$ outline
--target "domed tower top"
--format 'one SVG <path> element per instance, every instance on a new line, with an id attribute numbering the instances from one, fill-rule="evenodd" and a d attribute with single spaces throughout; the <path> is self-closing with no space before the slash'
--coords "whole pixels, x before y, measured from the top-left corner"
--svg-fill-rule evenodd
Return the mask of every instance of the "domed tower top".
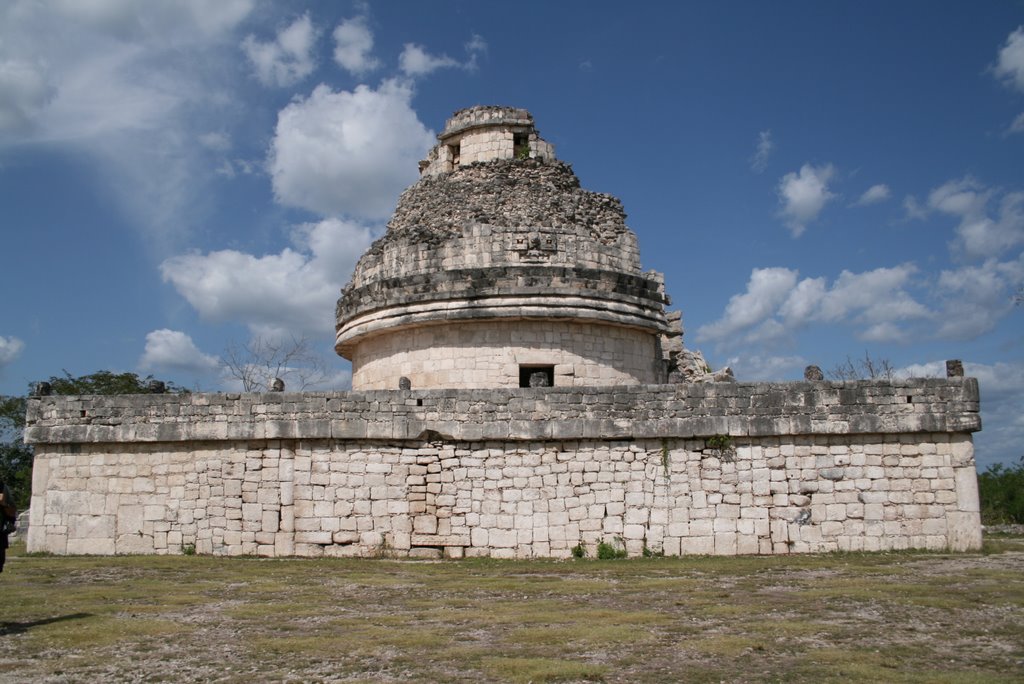
<path id="1" fill-rule="evenodd" d="M 509 107 L 475 107 L 454 113 L 421 167 L 421 179 L 402 194 L 386 232 L 359 260 L 337 306 L 336 351 L 353 362 L 353 389 L 518 387 L 537 382 L 560 386 L 635 384 L 663 382 L 666 374 L 660 336 L 669 329 L 664 309 L 666 298 L 661 273 L 641 271 L 636 235 L 625 225 L 625 213 L 618 198 L 582 189 L 570 167 L 554 158 L 553 147 L 539 137 L 529 112 Z"/>
<path id="2" fill-rule="evenodd" d="M 541 139 L 536 131 L 532 115 L 525 109 L 497 106 L 485 106 L 480 105 L 456 111 L 438 137 L 440 142 L 420 164 L 420 170 L 422 175 L 438 175 L 472 163 L 508 159 L 524 159 L 531 158 L 549 160 L 555 159 L 553 146 Z"/>

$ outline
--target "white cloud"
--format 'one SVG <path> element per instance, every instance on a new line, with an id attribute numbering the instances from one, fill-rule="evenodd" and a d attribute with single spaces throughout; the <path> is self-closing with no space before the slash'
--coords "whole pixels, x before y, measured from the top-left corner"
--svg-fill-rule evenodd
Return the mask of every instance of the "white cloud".
<path id="1" fill-rule="evenodd" d="M 909 195 L 904 198 L 903 207 L 905 215 L 904 220 L 908 221 L 913 220 L 922 220 L 928 217 L 928 209 L 920 204 L 915 197 Z"/>
<path id="2" fill-rule="evenodd" d="M 20 354 L 24 347 L 24 343 L 18 338 L 11 336 L 0 336 L 0 367 L 10 363 L 16 359 Z"/>
<path id="3" fill-rule="evenodd" d="M 983 264 L 966 266 L 940 272 L 936 291 L 943 300 L 943 308 L 938 336 L 945 338 L 965 340 L 975 338 L 993 329 L 1000 320 L 1015 309 L 1010 291 L 1024 283 L 1024 252 L 1014 260 L 1003 262 L 993 259 L 986 260 Z"/>
<path id="4" fill-rule="evenodd" d="M 201 352 L 196 346 L 190 336 L 183 332 L 166 329 L 158 329 L 147 334 L 144 352 L 139 361 L 138 366 L 145 369 L 159 369 L 183 371 L 197 373 L 210 372 L 220 367 L 219 358 Z"/>
<path id="5" fill-rule="evenodd" d="M 132 0 L 52 0 L 36 4 L 46 7 L 46 11 L 72 20 L 76 23 L 118 38 L 132 40 L 148 34 L 159 33 L 175 39 L 182 34 L 191 34 L 195 32 L 207 37 L 214 37 L 232 29 L 250 14 L 254 4 L 254 0 L 219 0 L 213 3 L 206 0 L 152 0 L 142 3 Z"/>
<path id="6" fill-rule="evenodd" d="M 21 60 L 9 59 L 0 62 L 0 133 L 5 131 L 17 133 L 29 130 L 34 119 L 52 97 L 55 92 L 53 86 L 49 84 L 44 68 L 40 65 Z"/>
<path id="7" fill-rule="evenodd" d="M 745 294 L 734 295 L 728 303 L 721 319 L 697 329 L 697 339 L 728 344 L 777 341 L 786 337 L 794 331 L 811 323 L 842 323 L 856 326 L 858 338 L 871 341 L 898 341 L 906 336 L 899 323 L 930 318 L 935 314 L 915 300 L 906 289 L 917 269 L 910 263 L 898 266 L 857 273 L 844 270 L 830 287 L 824 278 L 807 278 L 797 281 L 797 271 L 783 268 L 753 269 Z"/>
<path id="8" fill-rule="evenodd" d="M 0 155 L 10 145 L 45 145 L 50 149 L 87 155 L 94 168 L 98 186 L 113 195 L 131 222 L 159 241 L 187 232 L 200 206 L 200 189 L 211 171 L 208 157 L 200 148 L 199 135 L 211 129 L 200 122 L 214 109 L 220 111 L 233 85 L 227 63 L 237 59 L 232 32 L 252 9 L 253 0 L 224 0 L 213 4 L 202 0 L 14 0 L 0 4 Z"/>
<path id="9" fill-rule="evenodd" d="M 222 132 L 211 132 L 202 134 L 198 138 L 200 143 L 205 147 L 211 150 L 223 152 L 229 150 L 232 145 L 230 136 Z"/>
<path id="10" fill-rule="evenodd" d="M 752 270 L 745 294 L 731 296 L 721 319 L 713 323 L 703 326 L 697 330 L 697 339 L 708 340 L 720 340 L 734 335 L 766 320 L 781 306 L 796 284 L 797 272 L 786 268 L 765 268 Z"/>
<path id="11" fill-rule="evenodd" d="M 999 51 L 997 62 L 993 69 L 995 76 L 1011 87 L 1024 92 L 1024 26 L 1021 26 L 1008 35 L 1005 45 Z"/>
<path id="12" fill-rule="evenodd" d="M 442 68 L 456 67 L 461 66 L 460 62 L 446 55 L 435 56 L 431 55 L 422 47 L 412 43 L 405 45 L 399 59 L 399 66 L 402 72 L 410 76 L 422 76 Z"/>
<path id="13" fill-rule="evenodd" d="M 305 224 L 296 228 L 293 235 L 294 248 L 286 248 L 278 254 L 256 256 L 233 250 L 186 254 L 167 259 L 161 265 L 161 273 L 204 319 L 217 322 L 232 321 L 246 324 L 254 333 L 278 336 L 282 334 L 317 334 L 333 330 L 335 303 L 357 260 L 371 242 L 371 232 L 365 227 L 335 219 L 329 219 L 313 224 Z"/>
<path id="14" fill-rule="evenodd" d="M 930 209 L 951 215 L 960 220 L 957 229 L 957 239 L 953 245 L 954 252 L 973 259 L 994 257 L 1017 245 L 1024 244 L 1024 192 L 1005 192 L 999 198 L 1000 192 L 986 187 L 973 178 L 968 177 L 958 180 L 950 181 L 935 189 L 929 194 L 928 205 Z M 990 201 L 999 197 L 998 210 L 992 215 L 989 211 Z"/>
<path id="15" fill-rule="evenodd" d="M 297 83 L 311 74 L 315 66 L 315 60 L 312 54 L 312 49 L 316 41 L 317 33 L 307 12 L 277 34 L 276 39 L 270 42 L 259 42 L 254 35 L 247 36 L 242 43 L 242 48 L 251 63 L 260 82 L 268 86 L 288 86 Z"/>
<path id="16" fill-rule="evenodd" d="M 780 181 L 777 192 L 783 207 L 781 213 L 794 238 L 798 237 L 805 231 L 807 224 L 816 219 L 825 206 L 835 195 L 829 191 L 828 184 L 835 172 L 834 167 L 830 164 L 820 167 L 804 164 L 799 171 L 786 174 Z"/>
<path id="17" fill-rule="evenodd" d="M 1007 133 L 1019 133 L 1024 132 L 1024 112 L 1023 112 L 1017 116 L 1008 128 Z"/>
<path id="18" fill-rule="evenodd" d="M 766 130 L 759 133 L 755 154 L 750 158 L 750 166 L 753 171 L 757 173 L 762 173 L 767 167 L 768 160 L 775 148 L 775 144 L 770 130 Z"/>
<path id="19" fill-rule="evenodd" d="M 295 101 L 280 111 L 268 165 L 272 176 L 275 195 L 279 202 L 325 215 L 337 214 L 374 219 L 389 217 L 400 192 L 418 178 L 417 163 L 435 142 L 434 135 L 419 120 L 411 105 L 412 90 L 408 85 L 389 80 L 375 90 L 362 84 L 351 92 L 335 92 L 325 85 L 318 86 L 308 98 Z"/>
<path id="20" fill-rule="evenodd" d="M 340 66 L 356 76 L 360 76 L 377 69 L 380 65 L 380 61 L 372 56 L 374 40 L 366 15 L 343 20 L 333 31 L 333 38 L 335 42 L 334 59 Z"/>
<path id="21" fill-rule="evenodd" d="M 828 291 L 824 292 L 806 320 L 816 320 L 832 322 L 853 318 L 868 325 L 929 317 L 930 313 L 927 308 L 915 301 L 904 289 L 917 270 L 911 263 L 889 268 L 880 268 L 860 273 L 854 273 L 844 270 Z M 799 324 L 805 321 L 793 321 Z"/>
<path id="22" fill-rule="evenodd" d="M 406 76 L 413 77 L 425 76 L 439 69 L 446 68 L 458 68 L 472 71 L 477 68 L 478 56 L 485 53 L 487 49 L 487 42 L 480 36 L 474 34 L 465 46 L 467 57 L 465 61 L 459 61 L 446 55 L 432 55 L 423 47 L 414 43 L 406 43 L 399 58 L 399 68 Z"/>
<path id="23" fill-rule="evenodd" d="M 865 206 L 881 202 L 889 198 L 891 193 L 890 188 L 885 184 L 877 184 L 872 186 L 862 194 L 860 198 L 855 202 L 855 206 Z"/>

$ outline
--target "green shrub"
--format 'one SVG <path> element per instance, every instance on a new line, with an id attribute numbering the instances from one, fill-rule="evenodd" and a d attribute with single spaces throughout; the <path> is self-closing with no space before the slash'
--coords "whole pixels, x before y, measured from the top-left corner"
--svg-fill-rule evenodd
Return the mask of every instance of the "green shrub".
<path id="1" fill-rule="evenodd" d="M 982 522 L 987 525 L 1000 524 L 1024 524 L 1024 455 L 1015 464 L 1008 467 L 1003 464 L 990 465 L 986 470 L 978 475 L 978 482 Z"/>
<path id="2" fill-rule="evenodd" d="M 573 558 L 580 559 L 585 558 L 587 554 L 586 549 L 582 541 L 575 546 L 571 549 L 571 553 Z"/>
<path id="3" fill-rule="evenodd" d="M 604 560 L 625 558 L 627 556 L 627 552 L 621 544 L 610 543 L 602 541 L 598 544 L 597 551 L 597 558 Z"/>

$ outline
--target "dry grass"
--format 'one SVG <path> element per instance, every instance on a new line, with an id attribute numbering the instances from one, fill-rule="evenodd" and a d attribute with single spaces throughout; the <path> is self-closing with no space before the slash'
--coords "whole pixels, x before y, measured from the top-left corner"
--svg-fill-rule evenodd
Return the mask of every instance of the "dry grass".
<path id="1" fill-rule="evenodd" d="M 1024 537 L 1004 537 L 989 543 L 985 554 L 850 554 L 759 558 L 706 558 L 555 562 L 460 561 L 439 563 L 378 560 L 271 560 L 198 557 L 28 557 L 15 548 L 0 582 L 4 607 L 0 622 L 0 682 L 161 681 L 464 681 L 923 682 L 991 682 L 1024 680 Z"/>

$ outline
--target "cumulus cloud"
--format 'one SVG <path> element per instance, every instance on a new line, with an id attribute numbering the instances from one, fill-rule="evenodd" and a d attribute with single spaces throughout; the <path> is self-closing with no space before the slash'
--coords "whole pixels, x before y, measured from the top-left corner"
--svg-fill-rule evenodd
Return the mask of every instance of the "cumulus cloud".
<path id="1" fill-rule="evenodd" d="M 865 206 L 878 203 L 884 201 L 890 197 L 890 188 L 885 184 L 877 184 L 872 186 L 862 194 L 860 198 L 853 204 L 856 206 Z"/>
<path id="2" fill-rule="evenodd" d="M 407 85 L 389 79 L 376 90 L 362 84 L 353 91 L 335 92 L 325 85 L 318 86 L 308 98 L 294 101 L 280 112 L 268 163 L 276 199 L 283 204 L 302 208 L 324 215 L 343 215 L 373 219 L 385 218 L 393 210 L 398 194 L 418 177 L 417 164 L 434 142 L 434 135 L 420 122 L 411 106 L 412 89 Z"/>
<path id="3" fill-rule="evenodd" d="M 198 206 L 199 189 L 207 177 L 209 159 L 197 142 L 204 129 L 193 129 L 218 98 L 233 87 L 227 63 L 237 59 L 232 33 L 252 9 L 253 0 L 152 0 L 146 1 L 13 0 L 0 4 L 0 146 L 40 144 L 89 156 L 101 186 L 110 192 L 133 223 L 161 242 L 186 231 Z"/>
<path id="4" fill-rule="evenodd" d="M 765 321 L 783 304 L 796 284 L 798 275 L 796 271 L 784 268 L 760 268 L 752 271 L 745 293 L 731 296 L 721 319 L 698 329 L 697 334 L 698 339 L 707 340 L 718 340 L 730 337 Z"/>
<path id="5" fill-rule="evenodd" d="M 487 47 L 486 41 L 480 35 L 473 35 L 470 40 L 465 46 L 467 57 L 463 62 L 445 55 L 432 55 L 423 47 L 414 43 L 406 43 L 399 58 L 399 68 L 406 76 L 413 77 L 425 76 L 439 69 L 448 68 L 459 68 L 467 70 L 476 70 L 479 55 L 486 53 Z"/>
<path id="6" fill-rule="evenodd" d="M 138 364 L 142 369 L 159 369 L 197 373 L 210 372 L 220 367 L 219 358 L 204 353 L 199 350 L 190 336 L 183 332 L 166 329 L 158 329 L 147 334 L 145 348 Z"/>
<path id="7" fill-rule="evenodd" d="M 318 35 L 307 12 L 280 31 L 274 40 L 269 42 L 261 42 L 253 35 L 247 36 L 242 43 L 242 48 L 253 67 L 260 82 L 268 86 L 287 86 L 295 84 L 311 74 L 316 65 L 311 51 Z"/>
<path id="8" fill-rule="evenodd" d="M 1006 42 L 1000 50 L 993 71 L 994 75 L 1008 86 L 1024 92 L 1024 26 L 1021 26 L 1008 35 Z"/>
<path id="9" fill-rule="evenodd" d="M 906 335 L 899 323 L 920 319 L 927 319 L 934 315 L 927 307 L 917 302 L 907 290 L 917 269 L 911 264 L 904 264 L 896 267 L 875 269 L 861 273 L 843 271 L 830 286 L 824 278 L 799 278 L 796 271 L 783 268 L 753 269 L 746 292 L 732 297 L 720 319 L 696 330 L 697 340 L 732 344 L 770 341 L 782 339 L 793 331 L 811 323 L 842 323 L 856 326 L 858 339 L 874 341 L 898 341 Z"/>
<path id="10" fill-rule="evenodd" d="M 999 321 L 1014 309 L 1011 291 L 1024 283 L 1024 252 L 1015 259 L 1001 262 L 996 259 L 989 259 L 979 265 L 971 265 L 942 271 L 938 277 L 937 292 L 941 299 L 943 308 L 938 336 L 951 339 L 972 339 L 993 329 Z"/>
<path id="11" fill-rule="evenodd" d="M 24 343 L 18 338 L 11 336 L 0 336 L 0 367 L 8 364 L 15 360 L 20 354 L 24 347 Z"/>
<path id="12" fill-rule="evenodd" d="M 770 156 L 774 150 L 775 144 L 772 138 L 771 130 L 767 130 L 759 132 L 755 153 L 750 160 L 750 166 L 753 171 L 757 173 L 761 173 L 767 168 L 767 164 Z"/>
<path id="13" fill-rule="evenodd" d="M 374 40 L 366 15 L 343 20 L 333 31 L 333 38 L 335 43 L 334 58 L 339 65 L 354 75 L 361 76 L 374 70 L 380 66 L 380 61 L 372 55 Z"/>
<path id="14" fill-rule="evenodd" d="M 1000 192 L 985 186 L 973 178 L 967 177 L 963 179 L 950 181 L 931 191 L 926 204 L 929 209 L 956 217 L 959 221 L 956 231 L 957 238 L 953 245 L 954 252 L 972 259 L 995 257 L 1016 245 L 1024 244 L 1024 192 Z M 995 212 L 989 212 L 989 206 L 996 199 L 997 207 Z"/>
<path id="15" fill-rule="evenodd" d="M 788 173 L 781 179 L 777 190 L 782 207 L 781 214 L 794 237 L 798 237 L 805 231 L 807 224 L 816 219 L 827 203 L 836 196 L 828 190 L 828 184 L 836 172 L 831 163 L 820 167 L 804 164 L 798 172 Z"/>
<path id="16" fill-rule="evenodd" d="M 0 9 L 0 123 L 0 142 L 8 130 L 3 123 L 18 127 L 19 140 L 68 141 L 120 131 L 159 128 L 182 102 L 203 98 L 201 74 L 226 34 L 251 12 L 252 0 L 226 0 L 222 2 L 155 0 L 143 3 L 121 1 L 89 2 L 58 0 L 43 3 L 15 0 Z M 59 35 L 61 40 L 39 40 L 34 37 Z M 26 136 L 25 120 L 31 121 L 30 135 Z"/>
<path id="17" fill-rule="evenodd" d="M 161 265 L 162 276 L 193 306 L 203 319 L 218 322 L 231 321 L 246 324 L 254 333 L 277 337 L 283 334 L 318 334 L 333 330 L 335 303 L 357 260 L 371 242 L 372 234 L 366 227 L 336 219 L 329 219 L 316 223 L 297 226 L 293 233 L 293 247 L 286 248 L 279 253 L 257 256 L 233 250 L 184 254 L 165 260 Z"/>

